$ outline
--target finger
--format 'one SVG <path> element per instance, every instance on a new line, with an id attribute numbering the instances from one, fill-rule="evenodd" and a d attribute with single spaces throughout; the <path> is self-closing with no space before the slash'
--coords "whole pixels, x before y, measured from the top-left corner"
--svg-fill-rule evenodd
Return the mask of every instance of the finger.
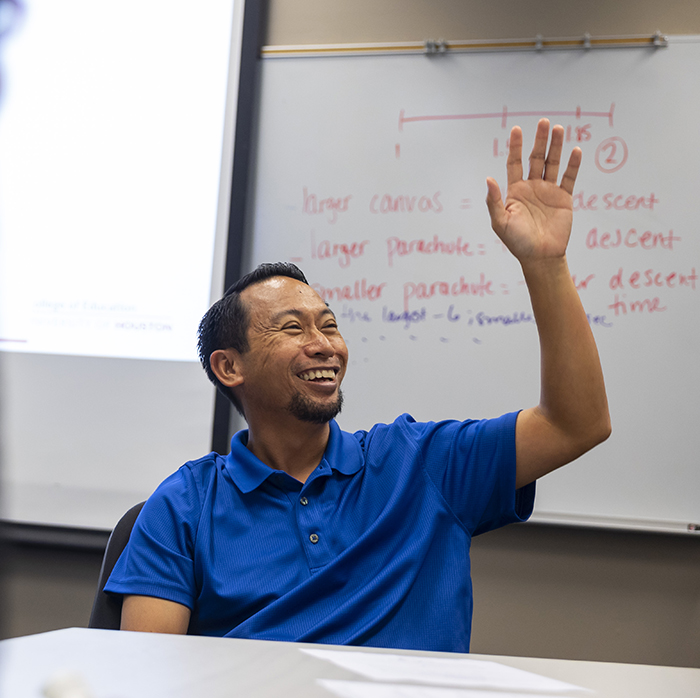
<path id="1" fill-rule="evenodd" d="M 508 186 L 523 179 L 522 156 L 522 132 L 519 126 L 515 126 L 511 131 L 509 145 L 509 149 L 507 163 L 507 176 Z"/>
<path id="2" fill-rule="evenodd" d="M 545 157 L 549 133 L 549 119 L 541 119 L 538 123 L 533 149 L 530 155 L 529 162 L 530 162 L 529 179 L 541 179 L 543 175 L 545 163 Z"/>
<path id="3" fill-rule="evenodd" d="M 506 213 L 501 194 L 500 188 L 496 181 L 492 178 L 487 178 L 487 193 L 486 202 L 490 216 L 493 229 L 497 232 L 505 227 L 505 217 Z"/>
<path id="4" fill-rule="evenodd" d="M 582 159 L 582 152 L 580 148 L 576 147 L 572 152 L 569 160 L 567 168 L 562 178 L 560 187 L 569 194 L 572 195 L 573 193 L 575 183 Z"/>
<path id="5" fill-rule="evenodd" d="M 557 182 L 564 136 L 564 128 L 558 125 L 553 127 L 552 132 L 550 145 L 546 160 L 544 172 L 544 180 L 555 183 Z"/>

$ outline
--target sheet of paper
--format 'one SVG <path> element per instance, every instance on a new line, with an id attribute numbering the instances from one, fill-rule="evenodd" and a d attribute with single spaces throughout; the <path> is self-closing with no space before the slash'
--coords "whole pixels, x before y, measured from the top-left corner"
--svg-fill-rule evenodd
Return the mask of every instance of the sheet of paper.
<path id="1" fill-rule="evenodd" d="M 318 679 L 317 683 L 326 690 L 340 698 L 536 698 L 540 696 L 552 697 L 552 693 L 513 692 L 493 691 L 488 689 L 452 688 L 406 684 L 386 683 L 375 683 L 359 681 L 349 681 L 326 679 Z"/>
<path id="2" fill-rule="evenodd" d="M 578 693 L 592 693 L 587 689 L 494 662 L 464 658 L 450 658 L 370 653 L 370 652 L 315 649 L 301 649 L 300 651 L 317 658 L 322 659 L 372 680 L 391 682 L 412 682 L 434 686 L 448 686 L 475 689 L 505 691 L 551 696 Z"/>
<path id="3" fill-rule="evenodd" d="M 536 698 L 543 695 L 551 698 L 552 694 L 495 691 L 483 689 L 449 688 L 406 684 L 384 683 L 375 683 L 359 681 L 349 681 L 325 679 L 318 679 L 317 683 L 331 693 L 341 698 Z"/>

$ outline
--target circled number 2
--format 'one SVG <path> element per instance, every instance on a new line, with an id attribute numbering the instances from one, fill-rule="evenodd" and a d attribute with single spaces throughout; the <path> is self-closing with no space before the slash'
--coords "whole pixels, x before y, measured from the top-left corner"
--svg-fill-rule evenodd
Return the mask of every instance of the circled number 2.
<path id="1" fill-rule="evenodd" d="M 627 161 L 628 155 L 628 149 L 626 143 L 622 138 L 615 136 L 607 139 L 601 142 L 596 150 L 595 159 L 596 165 L 598 169 L 605 173 L 613 173 L 621 169 Z"/>

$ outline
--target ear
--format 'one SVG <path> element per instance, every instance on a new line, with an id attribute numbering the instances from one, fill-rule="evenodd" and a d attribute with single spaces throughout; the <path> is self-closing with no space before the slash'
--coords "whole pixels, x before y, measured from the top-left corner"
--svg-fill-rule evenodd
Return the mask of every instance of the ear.
<path id="1" fill-rule="evenodd" d="M 234 349 L 224 349 L 222 350 L 215 350 L 210 357 L 210 365 L 213 372 L 220 382 L 227 387 L 231 388 L 236 387 L 243 383 L 243 376 L 241 372 L 241 366 L 239 353 Z"/>

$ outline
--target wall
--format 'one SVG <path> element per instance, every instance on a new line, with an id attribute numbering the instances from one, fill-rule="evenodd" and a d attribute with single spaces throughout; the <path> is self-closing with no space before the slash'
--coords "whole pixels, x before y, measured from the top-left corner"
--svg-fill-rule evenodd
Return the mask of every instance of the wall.
<path id="1" fill-rule="evenodd" d="M 472 649 L 476 652 L 661 664 L 700 667 L 700 588 L 700 547 L 695 539 L 663 535 L 525 525 L 507 528 L 476 539 L 473 546 L 475 609 Z M 483 3 L 461 0 L 270 0 L 267 44 L 334 43 L 435 39 L 468 39 L 573 36 L 589 32 L 593 35 L 654 33 L 700 34 L 700 5 L 681 0 L 606 3 L 602 1 L 571 3 L 529 0 L 491 0 Z M 16 544 L 6 548 L 5 613 L 5 637 L 87 623 L 101 558 L 99 551 Z"/>
<path id="2" fill-rule="evenodd" d="M 621 34 L 652 34 L 658 30 L 665 34 L 700 34 L 700 6 L 685 0 L 622 0 L 613 3 L 606 0 L 580 0 L 576 3 L 551 0 L 406 0 L 270 0 L 266 45 L 353 43 L 395 41 L 418 41 L 441 38 L 448 40 L 519 38 L 580 36 L 587 32 L 594 36 Z"/>
<path id="3" fill-rule="evenodd" d="M 471 651 L 492 654 L 520 655 L 679 666 L 700 667 L 700 652 L 697 641 L 700 636 L 700 594 L 696 586 L 700 571 L 700 547 L 697 540 L 681 536 L 519 524 L 474 539 L 472 556 L 475 605 Z"/>
<path id="4" fill-rule="evenodd" d="M 45 545 L 31 545 L 6 543 L 3 550 L 1 604 L 0 638 L 14 637 L 69 627 L 87 627 L 102 559 L 102 550 Z"/>

